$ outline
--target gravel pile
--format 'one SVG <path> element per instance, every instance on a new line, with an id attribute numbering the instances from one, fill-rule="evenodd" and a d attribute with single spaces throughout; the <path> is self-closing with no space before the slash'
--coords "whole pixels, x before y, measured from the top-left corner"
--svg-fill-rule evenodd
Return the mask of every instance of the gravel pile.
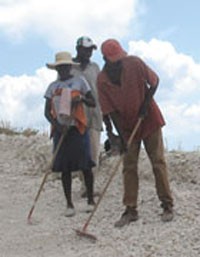
<path id="1" fill-rule="evenodd" d="M 52 143 L 46 136 L 38 135 L 29 137 L 0 135 L 0 250 L 0 257 L 80 257 L 84 256 L 91 257 L 167 257 L 200 257 L 200 152 L 183 152 L 179 151 L 166 152 L 166 156 L 169 170 L 169 179 L 175 202 L 175 219 L 169 223 L 162 223 L 160 219 L 161 208 L 155 192 L 154 180 L 150 164 L 144 151 L 141 152 L 139 165 L 140 187 L 138 205 L 139 217 L 138 221 L 120 229 L 113 228 L 114 223 L 120 216 L 124 209 L 121 201 L 123 192 L 122 177 L 120 167 L 94 216 L 88 226 L 87 231 L 99 238 L 95 243 L 85 238 L 77 236 L 74 229 L 82 229 L 88 218 L 88 213 L 85 212 L 86 206 L 86 200 L 80 197 L 80 182 L 77 176 L 73 180 L 73 198 L 76 210 L 76 216 L 69 218 L 65 217 L 66 204 L 61 185 L 61 181 L 49 175 L 32 216 L 32 225 L 27 224 L 27 217 L 45 172 L 48 168 L 51 158 Z M 102 159 L 100 168 L 96 178 L 96 190 L 101 192 L 113 170 L 113 166 L 119 157 L 108 157 L 102 152 Z"/>

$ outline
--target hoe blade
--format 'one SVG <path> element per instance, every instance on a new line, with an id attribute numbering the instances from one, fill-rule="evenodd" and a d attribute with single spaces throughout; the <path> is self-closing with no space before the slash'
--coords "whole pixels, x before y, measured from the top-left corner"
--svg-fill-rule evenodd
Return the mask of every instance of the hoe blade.
<path id="1" fill-rule="evenodd" d="M 96 236 L 86 232 L 82 230 L 75 230 L 75 231 L 78 236 L 86 238 L 91 240 L 95 242 L 97 241 L 97 237 Z"/>

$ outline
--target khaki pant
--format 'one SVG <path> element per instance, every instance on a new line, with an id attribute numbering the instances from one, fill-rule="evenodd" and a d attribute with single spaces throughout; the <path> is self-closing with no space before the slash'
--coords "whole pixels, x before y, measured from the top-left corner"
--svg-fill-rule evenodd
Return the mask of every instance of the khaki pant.
<path id="1" fill-rule="evenodd" d="M 93 169 L 94 172 L 98 171 L 99 167 L 99 163 L 100 147 L 100 138 L 101 132 L 97 130 L 93 129 L 89 129 L 90 146 L 91 150 L 91 159 L 95 162 L 96 166 Z"/>
<path id="2" fill-rule="evenodd" d="M 161 207 L 169 206 L 173 206 L 173 201 L 169 185 L 168 179 L 167 168 L 165 159 L 164 154 L 164 150 L 161 127 L 151 135 L 147 138 L 143 140 L 144 146 L 151 163 L 155 179 L 156 190 L 158 197 L 162 204 Z M 124 183 L 124 191 L 123 202 L 125 206 L 137 207 L 138 189 L 139 184 L 138 177 L 138 161 L 139 153 L 141 145 L 141 142 L 134 143 L 130 147 L 127 153 L 125 154 L 124 159 L 123 175 Z"/>

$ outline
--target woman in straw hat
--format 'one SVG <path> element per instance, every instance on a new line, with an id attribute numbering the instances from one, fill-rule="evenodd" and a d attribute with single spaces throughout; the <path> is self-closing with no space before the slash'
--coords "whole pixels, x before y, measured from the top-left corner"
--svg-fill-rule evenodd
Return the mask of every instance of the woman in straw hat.
<path id="1" fill-rule="evenodd" d="M 44 96 L 46 100 L 45 107 L 45 116 L 52 126 L 52 134 L 54 145 L 54 150 L 55 150 L 63 133 L 67 131 L 66 135 L 56 156 L 52 170 L 55 172 L 62 172 L 62 183 L 64 192 L 67 202 L 67 209 L 66 216 L 70 217 L 75 215 L 75 210 L 71 194 L 72 179 L 71 172 L 73 171 L 82 170 L 87 190 L 88 207 L 86 211 L 91 211 L 94 206 L 93 193 L 93 177 L 92 168 L 94 164 L 91 159 L 90 154 L 90 147 L 87 127 L 87 123 L 84 111 L 83 104 L 84 104 L 90 107 L 95 107 L 95 101 L 88 84 L 84 78 L 79 76 L 75 77 L 70 74 L 70 72 L 72 65 L 79 65 L 73 61 L 69 52 L 60 52 L 56 54 L 54 63 L 48 63 L 47 66 L 50 69 L 56 70 L 58 74 L 57 79 L 49 85 Z"/>

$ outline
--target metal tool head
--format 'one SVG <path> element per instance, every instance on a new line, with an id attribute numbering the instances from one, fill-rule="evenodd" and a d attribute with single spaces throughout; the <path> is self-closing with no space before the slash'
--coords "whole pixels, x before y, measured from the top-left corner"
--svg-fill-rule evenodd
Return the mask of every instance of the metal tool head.
<path id="1" fill-rule="evenodd" d="M 94 242 L 98 241 L 97 240 L 97 237 L 96 236 L 86 232 L 82 230 L 79 230 L 75 229 L 75 231 L 78 236 L 86 238 L 92 240 Z"/>

